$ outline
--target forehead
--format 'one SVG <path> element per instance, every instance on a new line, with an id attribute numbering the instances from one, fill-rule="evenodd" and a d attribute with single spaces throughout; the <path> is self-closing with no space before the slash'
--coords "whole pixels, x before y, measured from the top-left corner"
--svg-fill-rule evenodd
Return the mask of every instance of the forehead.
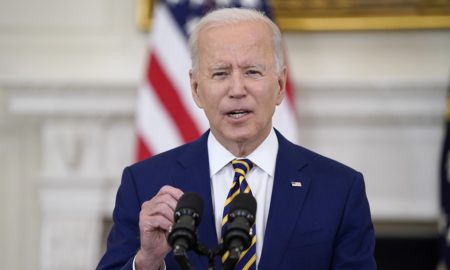
<path id="1" fill-rule="evenodd" d="M 199 32 L 198 47 L 198 51 L 201 62 L 205 58 L 216 58 L 221 59 L 229 57 L 256 57 L 271 58 L 273 55 L 273 44 L 271 32 L 269 26 L 263 22 L 259 21 L 249 21 L 245 22 L 232 23 L 224 25 L 208 27 Z"/>

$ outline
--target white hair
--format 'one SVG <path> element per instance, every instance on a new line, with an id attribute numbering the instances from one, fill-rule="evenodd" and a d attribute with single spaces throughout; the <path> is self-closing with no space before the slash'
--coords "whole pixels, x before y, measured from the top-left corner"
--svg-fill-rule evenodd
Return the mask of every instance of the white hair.
<path id="1" fill-rule="evenodd" d="M 282 47 L 282 42 L 281 33 L 276 24 L 260 11 L 242 8 L 223 8 L 212 11 L 202 18 L 193 30 L 189 38 L 189 48 L 191 55 L 192 65 L 192 69 L 195 73 L 198 67 L 198 42 L 199 34 L 202 30 L 213 27 L 224 26 L 237 23 L 253 21 L 265 23 L 270 29 L 272 34 L 273 50 L 275 63 L 277 72 L 280 73 L 284 65 L 284 57 Z"/>

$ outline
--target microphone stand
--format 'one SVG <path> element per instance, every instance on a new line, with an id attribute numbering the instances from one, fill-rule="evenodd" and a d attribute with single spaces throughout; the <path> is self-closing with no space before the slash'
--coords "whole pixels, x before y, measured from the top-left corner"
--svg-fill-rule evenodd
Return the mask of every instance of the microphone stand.
<path id="1" fill-rule="evenodd" d="M 219 256 L 219 259 L 226 251 L 223 245 L 224 244 L 219 244 L 216 248 L 212 249 L 210 249 L 200 243 L 199 242 L 194 250 L 200 255 L 207 256 L 208 258 L 208 266 L 207 270 L 216 270 L 215 266 L 214 261 L 215 256 Z M 223 270 L 234 270 L 237 263 L 240 257 L 241 252 L 239 248 L 235 248 L 231 250 L 230 249 L 230 253 L 227 259 L 224 263 L 223 266 Z"/>
<path id="2" fill-rule="evenodd" d="M 176 261 L 178 263 L 182 270 L 194 270 L 194 269 L 190 263 L 185 249 L 178 245 L 176 245 L 173 251 L 173 254 Z"/>
<path id="3" fill-rule="evenodd" d="M 215 256 L 219 256 L 219 259 L 227 251 L 223 244 L 219 244 L 216 248 L 210 249 L 204 245 L 197 241 L 197 244 L 192 249 L 199 255 L 208 257 L 208 266 L 207 270 L 216 270 L 214 260 Z M 194 267 L 190 263 L 185 249 L 179 247 L 181 246 L 176 246 L 173 250 L 173 254 L 176 261 L 178 263 L 182 270 L 194 270 Z M 241 250 L 237 247 L 229 250 L 229 255 L 225 262 L 222 264 L 223 270 L 234 270 L 236 265 L 239 260 L 241 254 Z"/>
<path id="4" fill-rule="evenodd" d="M 225 251 L 222 243 L 213 249 L 209 249 L 209 248 L 202 244 L 197 240 L 196 243 L 192 249 L 199 255 L 208 257 L 208 266 L 207 270 L 215 270 L 214 257 L 220 255 L 218 256 L 224 255 Z M 177 245 L 174 247 L 172 252 L 175 260 L 182 270 L 194 270 L 194 268 L 191 264 L 188 257 L 186 252 L 186 248 L 188 247 L 187 243 L 183 242 L 182 241 L 181 245 Z M 226 269 L 234 269 L 234 263 L 232 267 Z M 238 257 L 239 259 L 239 254 Z"/>
<path id="5" fill-rule="evenodd" d="M 208 258 L 208 266 L 207 270 L 215 270 L 215 266 L 214 261 L 215 256 L 223 254 L 222 253 L 223 247 L 221 243 L 218 247 L 217 247 L 213 249 L 210 249 L 198 242 L 198 244 L 195 250 L 199 255 L 207 256 Z"/>

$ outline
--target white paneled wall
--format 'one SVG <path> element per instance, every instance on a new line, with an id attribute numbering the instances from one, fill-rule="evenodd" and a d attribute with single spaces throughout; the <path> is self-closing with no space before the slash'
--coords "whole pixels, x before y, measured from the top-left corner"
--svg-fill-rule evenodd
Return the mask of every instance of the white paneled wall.
<path id="1" fill-rule="evenodd" d="M 122 169 L 133 160 L 133 131 L 135 90 L 139 85 L 146 59 L 146 35 L 138 31 L 134 23 L 134 1 L 48 1 L 0 0 L 0 269 L 92 269 L 98 260 L 103 219 L 110 215 Z M 450 72 L 450 30 L 424 31 L 325 32 L 317 33 L 287 33 L 286 38 L 291 74 L 296 90 L 300 129 L 300 144 L 339 160 L 364 172 L 374 219 L 393 221 L 435 221 L 438 217 L 438 161 L 443 132 L 443 123 Z"/>
<path id="2" fill-rule="evenodd" d="M 301 85 L 298 100 L 300 119 L 300 132 L 301 144 L 307 145 L 316 151 L 345 163 L 363 172 L 365 179 L 373 216 L 377 220 L 388 220 L 423 221 L 436 219 L 438 215 L 438 170 L 440 149 L 443 132 L 444 114 L 446 103 L 446 86 L 432 82 L 426 83 L 387 83 L 383 81 L 338 85 Z"/>

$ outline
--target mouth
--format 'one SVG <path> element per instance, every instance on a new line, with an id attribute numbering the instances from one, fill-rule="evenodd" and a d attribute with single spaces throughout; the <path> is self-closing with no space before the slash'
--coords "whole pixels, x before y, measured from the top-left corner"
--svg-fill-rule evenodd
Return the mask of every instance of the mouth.
<path id="1" fill-rule="evenodd" d="M 244 117 L 249 114 L 250 114 L 250 111 L 246 110 L 235 110 L 231 111 L 225 114 L 228 116 L 234 119 L 238 119 Z"/>

